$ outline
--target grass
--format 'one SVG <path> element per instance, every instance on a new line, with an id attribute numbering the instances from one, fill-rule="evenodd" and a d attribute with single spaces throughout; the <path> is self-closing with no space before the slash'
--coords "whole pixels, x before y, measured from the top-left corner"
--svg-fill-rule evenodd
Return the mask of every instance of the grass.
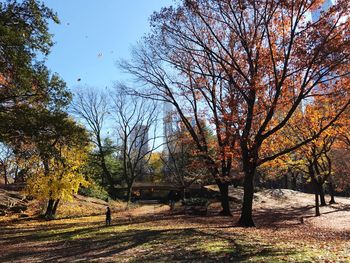
<path id="1" fill-rule="evenodd" d="M 136 205 L 125 211 L 125 203 L 108 204 L 112 207 L 112 226 L 104 227 L 104 213 L 106 204 L 92 199 L 80 199 L 72 203 L 64 204 L 60 207 L 59 219 L 52 221 L 24 218 L 13 221 L 9 218 L 0 222 L 0 262 L 146 262 L 350 262 L 350 226 L 348 220 L 350 213 L 350 200 L 338 198 L 338 204 L 321 208 L 322 217 L 314 218 L 313 195 L 286 192 L 285 198 L 281 199 L 271 198 L 269 192 L 259 192 L 254 208 L 254 218 L 258 228 L 242 228 L 233 226 L 238 220 L 240 205 L 233 202 L 231 208 L 234 216 L 230 218 L 217 215 L 220 210 L 220 203 L 214 203 L 209 206 L 207 216 L 197 216 L 185 215 L 179 206 L 171 213 L 168 206 L 160 205 Z M 101 215 L 90 215 L 97 212 Z"/>
<path id="2" fill-rule="evenodd" d="M 154 214 L 144 214 L 132 217 L 114 215 L 113 225 L 105 228 L 103 216 L 94 216 L 71 219 L 64 219 L 52 221 L 24 220 L 1 227 L 0 234 L 0 246 L 4 248 L 0 258 L 0 262 L 26 261 L 24 262 L 53 261 L 125 262 L 167 262 L 171 261 L 200 262 L 225 262 L 229 261 L 252 262 L 327 262 L 350 262 L 350 246 L 349 241 L 332 233 L 324 232 L 322 237 L 307 226 L 282 229 L 278 229 L 266 227 L 246 229 L 232 226 L 234 219 L 212 215 L 205 217 L 195 217 L 178 214 L 170 214 L 167 210 Z"/>

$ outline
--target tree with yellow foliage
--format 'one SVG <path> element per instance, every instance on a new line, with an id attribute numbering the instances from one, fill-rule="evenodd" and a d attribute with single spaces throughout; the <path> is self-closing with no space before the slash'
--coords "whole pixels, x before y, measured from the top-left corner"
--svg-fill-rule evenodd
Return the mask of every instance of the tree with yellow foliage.
<path id="1" fill-rule="evenodd" d="M 65 200 L 70 199 L 73 193 L 77 192 L 80 184 L 87 184 L 84 178 L 80 171 L 80 169 L 87 159 L 87 154 L 89 150 L 89 142 L 88 135 L 85 129 L 80 126 L 65 113 L 61 111 L 38 110 L 26 107 L 21 111 L 17 111 L 11 117 L 22 132 L 18 134 L 9 134 L 7 143 L 14 149 L 14 152 L 20 160 L 20 166 L 25 174 L 27 183 L 26 192 L 35 198 L 48 201 L 45 217 L 50 218 L 54 218 L 57 207 L 61 199 Z M 7 122 L 12 123 L 10 118 Z"/>
<path id="2" fill-rule="evenodd" d="M 32 168 L 27 182 L 26 193 L 39 200 L 48 200 L 48 203 L 45 215 L 46 218 L 54 218 L 55 216 L 58 205 L 61 200 L 72 200 L 73 194 L 77 193 L 80 185 L 87 186 L 88 182 L 85 178 L 82 172 L 82 167 L 85 163 L 87 159 L 88 147 L 83 145 L 77 145 L 69 148 L 67 145 L 59 145 L 58 154 L 59 155 L 53 156 L 44 162 L 36 156 L 32 156 Z"/>

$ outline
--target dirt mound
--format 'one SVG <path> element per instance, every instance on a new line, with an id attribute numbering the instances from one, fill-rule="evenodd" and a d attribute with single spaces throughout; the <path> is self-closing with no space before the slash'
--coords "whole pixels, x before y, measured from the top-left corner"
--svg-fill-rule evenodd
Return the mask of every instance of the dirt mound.
<path id="1" fill-rule="evenodd" d="M 261 190 L 255 193 L 254 194 L 254 202 L 260 203 L 264 203 L 271 200 L 276 201 L 286 201 L 293 200 L 294 203 L 295 198 L 304 198 L 309 196 L 309 194 L 307 194 L 300 192 L 288 189 L 261 189 Z M 242 187 L 234 187 L 230 186 L 229 189 L 229 195 L 231 199 L 232 200 L 237 203 L 241 203 L 243 198 L 244 191 Z M 206 188 L 212 190 L 210 191 L 215 191 L 219 192 L 218 186 L 214 185 L 209 185 L 211 186 L 206 186 Z"/>

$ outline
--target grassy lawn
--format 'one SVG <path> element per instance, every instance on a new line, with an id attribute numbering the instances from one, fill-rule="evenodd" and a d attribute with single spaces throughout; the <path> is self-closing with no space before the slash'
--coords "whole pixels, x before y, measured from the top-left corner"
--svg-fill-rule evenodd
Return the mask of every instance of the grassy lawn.
<path id="1" fill-rule="evenodd" d="M 0 262 L 36 262 L 41 261 L 60 262 L 155 262 L 183 261 L 188 262 L 285 262 L 350 262 L 350 244 L 348 233 L 330 231 L 325 229 L 321 230 L 309 224 L 287 224 L 283 227 L 276 227 L 272 224 L 266 224 L 260 227 L 246 229 L 233 226 L 237 218 L 217 217 L 214 213 L 204 217 L 191 216 L 180 214 L 170 214 L 166 206 L 156 211 L 148 214 L 144 213 L 138 215 L 114 214 L 112 226 L 105 228 L 103 216 L 94 216 L 71 219 L 64 219 L 52 221 L 23 220 L 0 226 L 0 245 L 1 249 Z"/>

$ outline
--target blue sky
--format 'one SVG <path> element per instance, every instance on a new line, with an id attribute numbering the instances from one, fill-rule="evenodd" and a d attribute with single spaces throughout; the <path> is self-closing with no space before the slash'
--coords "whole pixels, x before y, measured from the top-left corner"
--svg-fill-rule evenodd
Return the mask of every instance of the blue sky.
<path id="1" fill-rule="evenodd" d="M 60 25 L 50 24 L 50 31 L 54 36 L 55 44 L 47 60 L 47 64 L 51 71 L 59 73 L 62 78 L 66 81 L 69 88 L 72 89 L 83 86 L 87 86 L 99 88 L 112 87 L 114 82 L 127 79 L 118 69 L 116 65 L 117 58 L 128 58 L 130 54 L 131 45 L 136 44 L 149 29 L 149 18 L 153 11 L 159 11 L 161 7 L 171 5 L 172 0 L 53 0 L 44 0 L 44 3 L 58 13 L 61 23 Z"/>

